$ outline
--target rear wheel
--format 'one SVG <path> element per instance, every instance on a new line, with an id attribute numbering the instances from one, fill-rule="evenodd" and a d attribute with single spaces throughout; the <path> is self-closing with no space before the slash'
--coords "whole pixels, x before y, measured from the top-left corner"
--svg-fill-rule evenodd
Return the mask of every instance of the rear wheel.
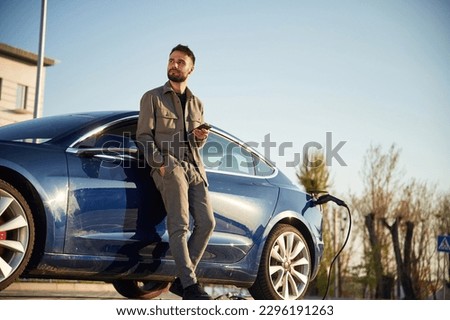
<path id="1" fill-rule="evenodd" d="M 35 239 L 35 230 L 33 218 L 28 203 L 18 190 L 8 183 L 0 179 L 0 290 L 3 290 L 16 280 L 22 273 L 26 267 L 31 257 Z"/>
<path id="2" fill-rule="evenodd" d="M 163 293 L 168 291 L 170 282 L 147 281 L 127 280 L 118 280 L 111 282 L 118 293 L 127 298 L 134 299 L 153 299 L 157 297 Z"/>
<path id="3" fill-rule="evenodd" d="M 249 290 L 251 294 L 255 299 L 266 300 L 289 300 L 302 299 L 305 294 L 311 279 L 311 268 L 312 264 L 308 244 L 300 232 L 295 228 L 286 224 L 281 224 L 274 227 L 267 240 L 263 251 L 256 281 Z"/>

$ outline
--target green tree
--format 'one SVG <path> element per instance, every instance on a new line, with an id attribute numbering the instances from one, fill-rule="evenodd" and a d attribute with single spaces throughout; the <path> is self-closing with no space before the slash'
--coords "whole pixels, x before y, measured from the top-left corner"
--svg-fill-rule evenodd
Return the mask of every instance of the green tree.
<path id="1" fill-rule="evenodd" d="M 307 193 L 315 196 L 327 192 L 330 187 L 330 174 L 325 162 L 325 158 L 323 153 L 319 151 L 312 152 L 314 153 L 304 155 L 304 160 L 297 172 L 297 178 Z M 324 255 L 322 261 L 322 265 L 314 282 L 311 286 L 310 292 L 313 291 L 321 296 L 325 294 L 328 280 L 328 269 L 323 266 L 329 266 L 333 258 L 334 247 L 332 246 L 333 240 L 333 236 L 330 231 L 332 227 L 329 222 L 334 220 L 327 217 L 330 214 L 325 205 L 322 212 L 324 215 L 322 230 L 324 245 Z"/>
<path id="2" fill-rule="evenodd" d="M 300 183 L 305 189 L 306 192 L 312 194 L 317 194 L 327 192 L 331 185 L 330 178 L 330 174 L 327 166 L 326 165 L 325 158 L 323 152 L 317 151 L 308 154 L 304 154 L 304 160 L 297 173 L 297 177 Z"/>

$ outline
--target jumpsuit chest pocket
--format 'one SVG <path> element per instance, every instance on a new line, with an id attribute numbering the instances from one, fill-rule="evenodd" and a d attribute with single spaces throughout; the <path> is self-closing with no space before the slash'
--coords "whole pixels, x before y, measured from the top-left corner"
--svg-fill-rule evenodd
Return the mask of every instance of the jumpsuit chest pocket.
<path id="1" fill-rule="evenodd" d="M 156 109 L 156 130 L 160 132 L 171 132 L 175 130 L 177 125 L 178 117 L 176 114 L 167 108 L 163 107 L 160 107 Z"/>

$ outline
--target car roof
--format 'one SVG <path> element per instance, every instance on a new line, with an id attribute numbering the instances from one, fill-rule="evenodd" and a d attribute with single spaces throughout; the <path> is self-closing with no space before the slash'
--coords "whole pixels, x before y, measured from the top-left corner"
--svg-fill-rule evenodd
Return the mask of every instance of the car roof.
<path id="1" fill-rule="evenodd" d="M 93 112 L 73 113 L 49 116 L 28 120 L 7 125 L 0 127 L 0 140 L 41 144 L 45 143 L 50 144 L 60 144 L 64 145 L 75 138 L 74 135 L 78 135 L 82 132 L 88 131 L 102 125 L 121 118 L 134 115 L 138 115 L 138 111 L 97 111 Z"/>

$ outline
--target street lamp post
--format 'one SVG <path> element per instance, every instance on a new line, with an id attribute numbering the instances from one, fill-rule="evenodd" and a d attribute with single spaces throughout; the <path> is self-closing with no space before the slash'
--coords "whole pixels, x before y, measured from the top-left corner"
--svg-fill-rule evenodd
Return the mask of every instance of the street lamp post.
<path id="1" fill-rule="evenodd" d="M 33 117 L 36 118 L 40 115 L 40 105 L 41 95 L 42 73 L 44 65 L 44 56 L 45 38 L 46 22 L 47 0 L 42 0 L 41 15 L 40 33 L 39 42 L 39 47 L 38 60 L 37 69 L 36 90 L 35 95 L 34 112 Z"/>

